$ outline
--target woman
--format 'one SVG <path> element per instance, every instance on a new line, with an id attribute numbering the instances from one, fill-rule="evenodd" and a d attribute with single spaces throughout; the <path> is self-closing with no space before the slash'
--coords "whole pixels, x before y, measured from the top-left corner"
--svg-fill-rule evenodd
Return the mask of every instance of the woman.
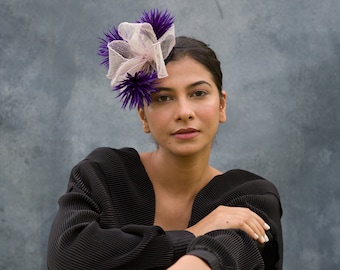
<path id="1" fill-rule="evenodd" d="M 109 43 L 106 50 L 102 45 L 100 53 L 109 65 L 108 75 L 115 90 L 119 90 L 124 106 L 137 107 L 144 131 L 151 134 L 157 146 L 153 152 L 140 153 L 130 148 L 115 149 L 101 148 L 94 150 L 88 157 L 73 168 L 66 193 L 59 200 L 60 208 L 51 229 L 48 252 L 48 269 L 254 269 L 282 269 L 281 207 L 277 189 L 268 181 L 247 171 L 237 170 L 222 172 L 209 165 L 209 158 L 212 146 L 219 124 L 226 121 L 226 93 L 222 89 L 222 75 L 216 55 L 206 44 L 191 38 L 179 37 L 174 41 L 173 18 L 166 12 L 152 11 L 143 14 L 140 21 L 134 24 L 123 24 L 109 33 L 102 43 Z M 158 49 L 145 42 L 146 36 L 151 39 L 151 44 L 159 44 Z M 156 63 L 160 53 L 164 62 Z M 144 53 L 135 52 L 144 47 Z M 113 61 L 115 57 L 122 62 Z M 154 22 L 163 22 L 161 26 Z"/>

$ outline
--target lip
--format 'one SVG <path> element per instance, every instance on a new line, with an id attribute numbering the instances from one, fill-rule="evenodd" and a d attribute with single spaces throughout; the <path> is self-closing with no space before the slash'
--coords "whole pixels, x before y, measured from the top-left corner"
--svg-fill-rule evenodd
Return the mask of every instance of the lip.
<path id="1" fill-rule="evenodd" d="M 176 139 L 180 139 L 184 140 L 187 139 L 191 139 L 195 137 L 199 134 L 199 131 L 197 129 L 191 128 L 181 128 L 183 129 L 179 129 L 173 133 L 172 134 Z"/>

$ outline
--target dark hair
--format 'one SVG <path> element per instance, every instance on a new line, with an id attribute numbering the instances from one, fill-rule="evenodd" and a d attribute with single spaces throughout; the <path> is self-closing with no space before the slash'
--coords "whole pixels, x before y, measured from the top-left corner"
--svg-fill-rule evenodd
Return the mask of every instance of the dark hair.
<path id="1" fill-rule="evenodd" d="M 212 75 L 214 81 L 221 95 L 222 87 L 222 73 L 220 65 L 220 61 L 217 58 L 215 53 L 208 45 L 203 42 L 193 38 L 182 36 L 178 36 L 180 37 L 176 37 L 176 44 L 170 54 L 165 61 L 166 64 L 171 61 L 179 60 L 186 56 L 187 56 L 195 60 L 204 66 L 208 69 Z"/>

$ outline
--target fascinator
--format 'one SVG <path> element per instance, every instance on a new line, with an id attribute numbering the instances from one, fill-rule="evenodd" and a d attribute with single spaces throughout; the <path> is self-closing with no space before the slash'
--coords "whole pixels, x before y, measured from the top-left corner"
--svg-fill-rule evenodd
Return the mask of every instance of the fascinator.
<path id="1" fill-rule="evenodd" d="M 155 81 L 168 76 L 164 60 L 167 58 L 175 45 L 175 36 L 174 17 L 170 15 L 167 10 L 161 11 L 154 9 L 142 14 L 139 20 L 134 23 L 124 22 L 104 33 L 104 37 L 100 39 L 100 43 L 98 55 L 102 57 L 102 63 L 108 70 L 106 77 L 111 80 L 111 86 L 114 91 L 119 91 L 118 96 L 122 103 L 122 108 L 129 106 L 129 110 L 138 107 L 143 107 L 145 100 L 148 105 L 151 101 L 151 93 L 156 92 Z"/>

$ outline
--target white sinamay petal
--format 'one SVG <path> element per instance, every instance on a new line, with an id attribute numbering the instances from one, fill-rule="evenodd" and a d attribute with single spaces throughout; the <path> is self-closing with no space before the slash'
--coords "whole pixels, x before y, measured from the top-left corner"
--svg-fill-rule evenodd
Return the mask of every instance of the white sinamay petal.
<path id="1" fill-rule="evenodd" d="M 173 25 L 165 32 L 163 36 L 157 39 L 152 27 L 149 23 L 121 23 L 118 28 L 119 35 L 124 39 L 122 40 L 114 40 L 108 44 L 109 58 L 109 68 L 107 78 L 111 79 L 111 86 L 113 86 L 125 79 L 127 73 L 133 75 L 137 72 L 143 69 L 147 69 L 150 67 L 157 71 L 158 78 L 162 78 L 168 76 L 164 60 L 170 53 L 175 44 L 175 30 Z"/>

